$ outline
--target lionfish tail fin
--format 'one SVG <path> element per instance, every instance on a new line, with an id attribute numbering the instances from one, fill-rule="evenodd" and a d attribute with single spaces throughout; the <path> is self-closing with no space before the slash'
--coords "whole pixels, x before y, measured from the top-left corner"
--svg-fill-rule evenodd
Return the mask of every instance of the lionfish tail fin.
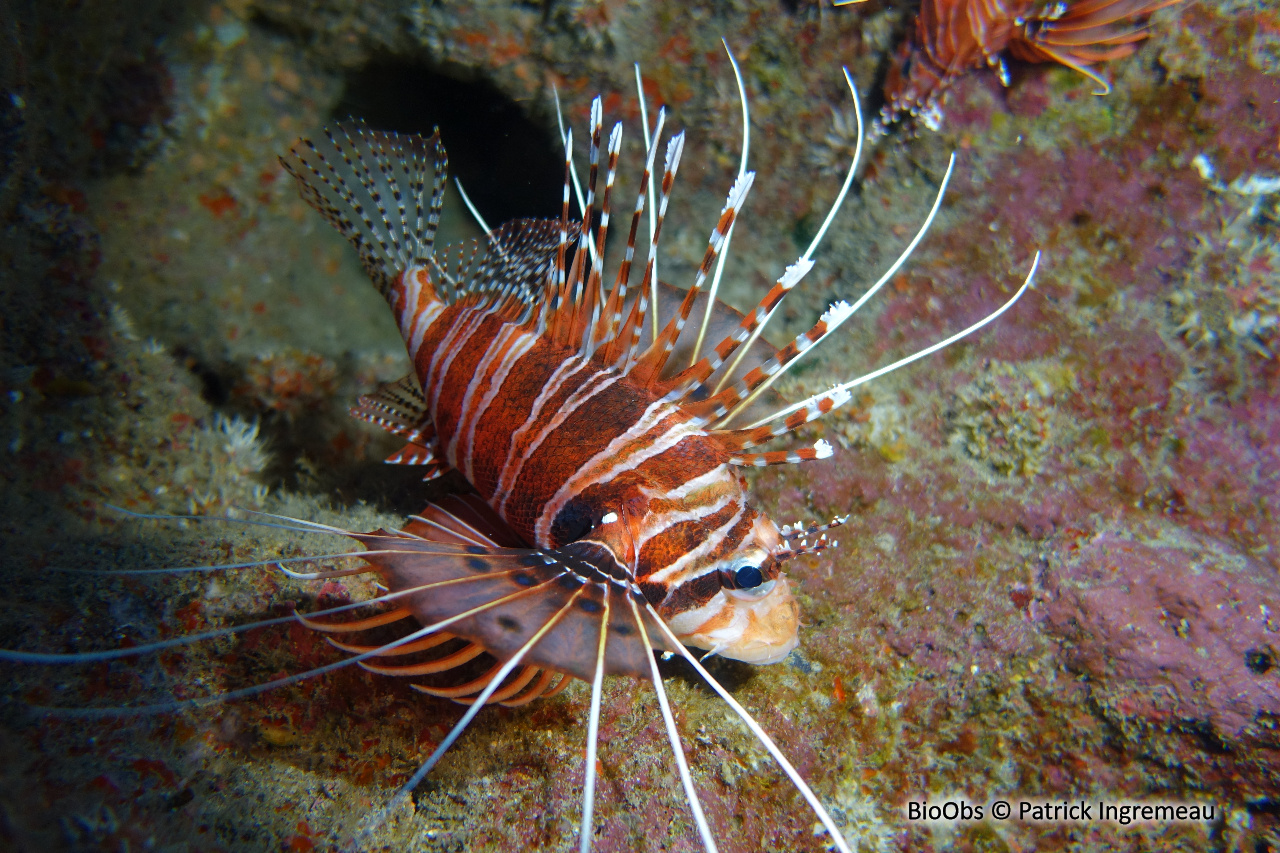
<path id="1" fill-rule="evenodd" d="M 389 299 L 400 272 L 431 257 L 443 201 L 448 159 L 437 131 L 430 138 L 371 130 L 363 123 L 353 121 L 325 129 L 321 140 L 301 139 L 279 162 L 298 181 L 302 197 L 358 249 L 361 262 L 380 292 Z"/>

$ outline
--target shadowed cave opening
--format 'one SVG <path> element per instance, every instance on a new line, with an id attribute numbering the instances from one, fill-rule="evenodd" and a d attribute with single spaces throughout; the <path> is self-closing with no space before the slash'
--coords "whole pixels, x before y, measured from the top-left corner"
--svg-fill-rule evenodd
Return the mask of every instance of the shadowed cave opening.
<path id="1" fill-rule="evenodd" d="M 459 178 L 470 197 L 492 228 L 518 217 L 559 217 L 563 178 L 563 152 L 552 129 L 530 117 L 524 106 L 508 97 L 491 82 L 460 66 L 441 66 L 382 60 L 355 70 L 346 77 L 343 94 L 334 110 L 335 119 L 362 118 L 373 128 L 429 136 L 438 125 L 449 157 L 450 178 Z"/>

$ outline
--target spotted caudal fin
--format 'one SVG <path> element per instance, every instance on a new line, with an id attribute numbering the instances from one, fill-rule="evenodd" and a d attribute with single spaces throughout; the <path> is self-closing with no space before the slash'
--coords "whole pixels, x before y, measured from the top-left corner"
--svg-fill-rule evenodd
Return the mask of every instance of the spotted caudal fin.
<path id="1" fill-rule="evenodd" d="M 379 291 L 390 300 L 392 287 L 400 272 L 431 257 L 444 194 L 448 158 L 437 133 L 428 138 L 372 130 L 360 122 L 349 122 L 325 129 L 323 139 L 299 141 L 280 161 L 286 170 L 298 180 L 303 197 L 357 248 L 363 265 Z"/>

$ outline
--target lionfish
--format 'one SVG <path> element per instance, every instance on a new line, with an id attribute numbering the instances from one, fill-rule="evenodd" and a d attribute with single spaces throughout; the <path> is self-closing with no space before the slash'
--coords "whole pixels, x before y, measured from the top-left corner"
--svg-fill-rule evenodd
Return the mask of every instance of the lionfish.
<path id="1" fill-rule="evenodd" d="M 820 232 L 753 310 L 743 315 L 716 301 L 715 292 L 733 228 L 755 175 L 745 168 L 749 124 L 745 91 L 735 63 L 743 109 L 743 162 L 690 286 L 682 292 L 654 275 L 659 238 L 684 144 L 683 132 L 668 139 L 657 191 L 651 182 L 666 114 L 658 112 L 621 261 L 609 289 L 604 284 L 605 251 L 622 139 L 620 122 L 605 142 L 603 193 L 597 198 L 603 122 L 600 98 L 592 103 L 587 189 L 580 219 L 571 217 L 572 131 L 564 133 L 566 179 L 560 218 L 517 220 L 486 233 L 487 253 L 434 246 L 445 193 L 447 158 L 438 130 L 430 139 L 342 123 L 280 158 L 308 201 L 354 245 L 373 283 L 392 309 L 413 365 L 412 374 L 361 399 L 352 413 L 406 440 L 389 462 L 424 466 L 427 479 L 458 470 L 475 491 L 434 501 L 402 528 L 363 533 L 264 513 L 237 522 L 348 536 L 359 543 L 357 567 L 297 573 L 283 564 L 323 559 L 315 556 L 197 568 L 204 570 L 274 565 L 291 577 L 323 580 L 375 572 L 384 594 L 364 601 L 122 649 L 66 654 L 0 650 L 0 659 L 49 664 L 117 659 L 299 619 L 351 656 L 315 669 L 215 695 L 125 708 L 56 709 L 83 716 L 165 712 L 252 695 L 354 663 L 388 676 L 453 675 L 449 683 L 414 684 L 418 690 L 470 706 L 424 764 L 352 841 L 359 847 L 419 783 L 487 703 L 518 706 L 556 694 L 576 678 L 591 683 L 579 850 L 591 848 L 603 677 L 617 675 L 651 680 L 688 805 L 705 850 L 717 849 L 686 762 L 654 653 L 681 656 L 738 716 L 808 802 L 839 851 L 850 852 L 838 826 L 773 740 L 688 648 L 761 665 L 782 661 L 798 644 L 798 609 L 783 569 L 788 560 L 832 546 L 825 531 L 842 523 L 779 525 L 751 506 L 741 468 L 830 457 L 827 442 L 785 451 L 760 448 L 848 402 L 852 388 L 928 355 L 985 326 L 1011 307 L 1031 285 L 1039 255 L 1022 285 L 1000 309 L 950 337 L 885 367 L 735 426 L 788 367 L 839 327 L 887 282 L 923 237 L 939 208 L 954 162 L 954 154 L 925 223 L 896 262 L 856 303 L 837 302 L 807 331 L 777 350 L 759 336 L 780 303 L 814 265 L 812 256 L 855 178 L 858 154 Z M 630 285 L 647 186 L 653 215 L 645 269 L 636 288 Z M 396 639 L 359 642 L 350 635 L 400 625 Z M 684 333 L 699 303 L 703 314 L 693 345 Z M 377 612 L 354 620 L 345 614 L 371 606 Z"/>
<path id="2" fill-rule="evenodd" d="M 1109 93 L 1112 86 L 1090 66 L 1129 56 L 1147 36 L 1146 21 L 1152 13 L 1181 0 L 923 0 L 913 28 L 898 49 L 888 70 L 884 92 L 886 101 L 879 120 L 884 126 L 911 115 L 935 130 L 941 119 L 941 102 L 955 79 L 985 66 L 993 68 L 1004 85 L 1010 84 L 1005 55 L 1030 63 L 1056 62 L 1079 72 L 1097 84 L 1099 96 Z"/>

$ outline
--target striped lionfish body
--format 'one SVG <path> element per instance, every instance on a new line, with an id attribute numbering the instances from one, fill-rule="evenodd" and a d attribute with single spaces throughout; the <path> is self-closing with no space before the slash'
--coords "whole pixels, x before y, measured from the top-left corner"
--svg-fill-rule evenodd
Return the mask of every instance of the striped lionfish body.
<path id="1" fill-rule="evenodd" d="M 794 551 L 773 522 L 751 509 L 736 466 L 755 459 L 742 451 L 766 436 L 704 429 L 733 393 L 693 405 L 713 367 L 745 339 L 745 332 L 690 369 L 665 375 L 674 331 L 641 352 L 633 345 L 645 300 L 630 300 L 630 315 L 624 321 L 625 272 L 608 298 L 600 286 L 600 271 L 586 271 L 588 250 L 580 240 L 573 262 L 567 262 L 568 221 L 520 221 L 490 234 L 490 256 L 474 270 L 455 271 L 438 262 L 429 242 L 430 225 L 406 243 L 403 216 L 418 219 L 418 207 L 387 209 L 386 199 L 405 197 L 394 164 L 421 164 L 438 190 L 444 183 L 445 158 L 439 139 L 407 138 L 341 125 L 319 142 L 298 145 L 284 161 L 309 198 L 361 251 L 367 268 L 393 308 L 414 366 L 414 375 L 363 401 L 355 413 L 410 438 L 396 458 L 430 466 L 429 477 L 451 468 L 463 474 L 495 515 L 487 531 L 555 555 L 571 580 L 562 585 L 562 596 L 592 577 L 608 576 L 654 610 L 678 640 L 750 662 L 771 663 L 783 659 L 797 644 L 798 612 L 780 565 Z M 579 666 L 565 663 L 572 650 L 546 642 L 544 651 L 530 649 L 529 660 L 589 678 L 596 648 L 581 644 Z M 735 190 L 712 236 L 699 278 L 706 277 L 750 183 L 749 176 Z M 619 656 L 606 650 L 606 670 L 645 676 L 649 667 L 618 642 Z M 682 138 L 677 136 L 662 185 L 669 192 Z M 526 621 L 509 618 L 511 641 L 526 641 Z M 592 615 L 599 603 L 587 589 L 577 605 Z M 495 639 L 481 629 L 471 639 L 493 652 Z M 405 173 L 403 186 L 425 186 L 428 175 Z M 610 152 L 610 187 L 621 133 L 615 131 Z M 650 637 L 661 649 L 673 645 L 659 630 Z M 429 224 L 440 206 L 438 196 L 427 207 Z M 679 314 L 667 324 L 673 330 L 684 323 Z M 803 450 L 811 458 L 828 450 Z"/>
<path id="2" fill-rule="evenodd" d="M 402 529 L 359 533 L 283 517 L 254 521 L 303 533 L 339 533 L 359 541 L 359 566 L 297 574 L 284 565 L 320 559 L 312 556 L 183 569 L 192 572 L 275 565 L 295 578 L 326 579 L 376 572 L 385 590 L 377 598 L 295 616 L 352 656 L 339 662 L 212 696 L 120 709 L 86 709 L 90 715 L 164 712 L 247 696 L 357 662 L 373 672 L 415 678 L 414 688 L 471 706 L 422 766 L 355 840 L 356 847 L 414 789 L 487 703 L 519 705 L 552 695 L 577 677 L 591 683 L 579 850 L 590 849 L 602 682 L 606 673 L 645 678 L 653 685 L 687 801 L 705 849 L 715 851 L 655 661 L 654 650 L 681 656 L 733 710 L 805 798 L 841 853 L 850 851 L 831 816 L 774 742 L 685 646 L 754 663 L 780 662 L 798 643 L 799 613 L 783 570 L 788 559 L 827 548 L 826 530 L 840 523 L 779 526 L 750 505 L 741 467 L 806 461 L 831 455 L 826 442 L 787 451 L 760 448 L 850 400 L 850 389 L 947 346 L 999 317 L 1029 288 L 1036 268 L 1000 309 L 950 337 L 900 360 L 779 410 L 760 402 L 774 381 L 871 298 L 900 268 L 936 216 L 955 157 L 928 218 L 900 258 L 853 305 L 837 301 L 809 330 L 778 350 L 758 338 L 779 303 L 813 266 L 811 257 L 852 183 L 861 149 L 861 116 L 852 80 L 846 74 L 859 122 L 859 145 L 844 185 L 814 242 L 745 316 L 717 303 L 714 296 L 733 227 L 754 178 L 742 165 L 687 291 L 661 284 L 654 273 L 660 232 L 683 148 L 683 133 L 668 140 L 657 193 L 651 188 L 665 118 L 660 111 L 639 185 L 650 184 L 651 231 L 643 272 L 632 286 L 636 239 L 647 198 L 642 190 L 635 202 L 622 261 L 606 285 L 604 259 L 623 129 L 615 125 L 603 150 L 600 99 L 593 102 L 587 194 L 571 221 L 572 133 L 565 134 L 566 182 L 560 219 L 516 221 L 486 233 L 487 250 L 436 248 L 434 238 L 443 202 L 447 162 L 439 134 L 427 139 L 341 124 L 281 158 L 306 198 L 356 247 L 370 279 L 392 308 L 413 365 L 412 374 L 361 399 L 353 413 L 403 438 L 407 444 L 388 461 L 424 466 L 428 480 L 452 468 L 468 479 L 475 492 L 430 503 Z M 88 662 L 126 657 L 290 621 L 280 617 L 125 649 L 67 654 L 0 651 L 0 659 L 39 663 Z M 373 616 L 350 618 L 351 610 L 379 606 Z M 396 640 L 387 637 L 383 626 L 400 626 Z"/>
<path id="3" fill-rule="evenodd" d="M 1090 67 L 1130 55 L 1147 36 L 1146 19 L 1153 13 L 1180 0 L 924 0 L 907 39 L 900 46 L 887 73 L 881 121 L 886 125 L 909 115 L 936 129 L 941 119 L 940 103 L 956 78 L 984 67 L 994 68 L 1006 86 L 1009 82 L 1005 56 L 1029 63 L 1054 62 L 1076 70 L 1098 84 L 1098 94 L 1109 93 L 1111 86 Z"/>

